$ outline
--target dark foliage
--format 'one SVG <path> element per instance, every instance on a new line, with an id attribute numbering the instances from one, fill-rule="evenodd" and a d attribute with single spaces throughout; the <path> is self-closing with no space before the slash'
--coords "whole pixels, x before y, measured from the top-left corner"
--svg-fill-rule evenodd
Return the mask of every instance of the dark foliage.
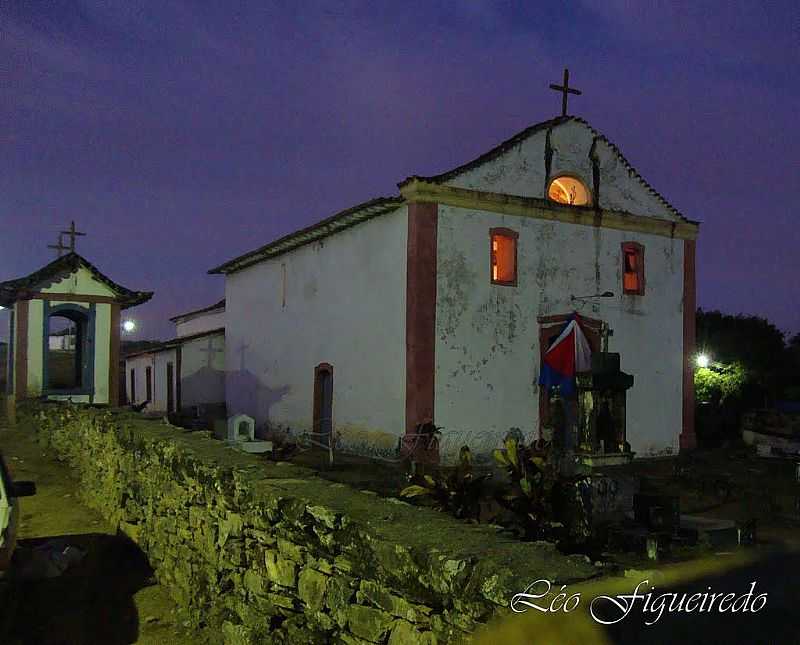
<path id="1" fill-rule="evenodd" d="M 440 510 L 446 511 L 459 518 L 479 520 L 480 511 L 480 501 L 483 494 L 483 484 L 491 475 L 474 476 L 473 472 L 472 455 L 470 450 L 466 445 L 460 449 L 458 466 L 452 473 L 445 475 L 440 473 L 421 475 L 417 474 L 411 477 L 411 484 L 401 491 L 400 496 L 407 498 L 424 498 L 432 501 L 433 505 Z"/>

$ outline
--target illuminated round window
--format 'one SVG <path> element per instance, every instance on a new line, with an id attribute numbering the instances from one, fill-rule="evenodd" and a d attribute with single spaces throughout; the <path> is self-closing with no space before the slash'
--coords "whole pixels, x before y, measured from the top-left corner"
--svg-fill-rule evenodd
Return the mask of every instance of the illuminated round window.
<path id="1" fill-rule="evenodd" d="M 588 188 L 579 180 L 570 176 L 562 176 L 553 180 L 550 184 L 548 191 L 548 198 L 554 201 L 564 204 L 582 206 L 590 204 L 590 196 Z"/>

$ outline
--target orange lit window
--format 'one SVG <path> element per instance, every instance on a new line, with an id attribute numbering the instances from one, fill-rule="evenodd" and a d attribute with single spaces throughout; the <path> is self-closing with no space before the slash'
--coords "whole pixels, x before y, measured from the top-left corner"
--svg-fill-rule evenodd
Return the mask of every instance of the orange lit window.
<path id="1" fill-rule="evenodd" d="M 623 270 L 623 293 L 634 295 L 643 295 L 645 283 L 644 272 L 644 246 L 635 242 L 624 242 L 622 246 Z"/>
<path id="2" fill-rule="evenodd" d="M 491 249 L 491 279 L 492 283 L 501 285 L 516 286 L 517 280 L 517 245 L 518 233 L 512 230 L 504 228 L 494 228 L 490 230 Z"/>
<path id="3" fill-rule="evenodd" d="M 585 206 L 590 204 L 591 200 L 588 188 L 579 180 L 570 176 L 563 176 L 553 179 L 548 188 L 548 199 L 565 204 L 579 206 Z"/>

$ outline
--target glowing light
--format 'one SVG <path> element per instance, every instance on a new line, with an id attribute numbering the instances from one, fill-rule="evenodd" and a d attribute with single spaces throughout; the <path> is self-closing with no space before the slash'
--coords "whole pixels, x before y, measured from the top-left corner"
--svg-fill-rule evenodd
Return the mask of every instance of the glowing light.
<path id="1" fill-rule="evenodd" d="M 699 354 L 696 358 L 696 363 L 698 367 L 703 368 L 707 368 L 710 363 L 710 357 L 706 354 Z"/>
<path id="2" fill-rule="evenodd" d="M 136 323 L 132 320 L 128 319 L 130 320 L 125 320 L 122 325 L 123 330 L 127 333 L 129 333 L 133 332 L 136 328 Z"/>
<path id="3" fill-rule="evenodd" d="M 548 196 L 551 200 L 562 203 L 572 205 L 588 205 L 590 202 L 590 197 L 588 189 L 582 182 L 575 178 L 567 176 L 563 176 L 553 180 L 550 185 L 548 191 Z"/>

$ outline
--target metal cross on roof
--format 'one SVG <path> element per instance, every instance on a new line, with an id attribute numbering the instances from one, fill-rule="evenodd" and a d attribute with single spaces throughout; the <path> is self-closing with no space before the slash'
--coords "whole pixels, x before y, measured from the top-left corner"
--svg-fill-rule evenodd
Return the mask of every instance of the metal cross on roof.
<path id="1" fill-rule="evenodd" d="M 55 249 L 57 252 L 57 257 L 61 257 L 63 251 L 69 251 L 70 247 L 63 245 L 63 234 L 59 234 L 58 243 L 54 245 L 48 245 L 47 248 Z"/>
<path id="2" fill-rule="evenodd" d="M 75 222 L 71 220 L 70 226 L 70 230 L 66 231 L 61 231 L 61 235 L 67 235 L 70 239 L 69 246 L 69 250 L 74 253 L 75 249 L 75 238 L 78 236 L 85 236 L 87 233 L 77 231 L 75 226 Z"/>
<path id="3" fill-rule="evenodd" d="M 573 88 L 569 88 L 569 70 L 565 67 L 563 77 L 563 85 L 550 84 L 550 89 L 561 92 L 562 94 L 562 116 L 567 116 L 567 106 L 568 94 L 581 95 L 581 91 Z"/>

